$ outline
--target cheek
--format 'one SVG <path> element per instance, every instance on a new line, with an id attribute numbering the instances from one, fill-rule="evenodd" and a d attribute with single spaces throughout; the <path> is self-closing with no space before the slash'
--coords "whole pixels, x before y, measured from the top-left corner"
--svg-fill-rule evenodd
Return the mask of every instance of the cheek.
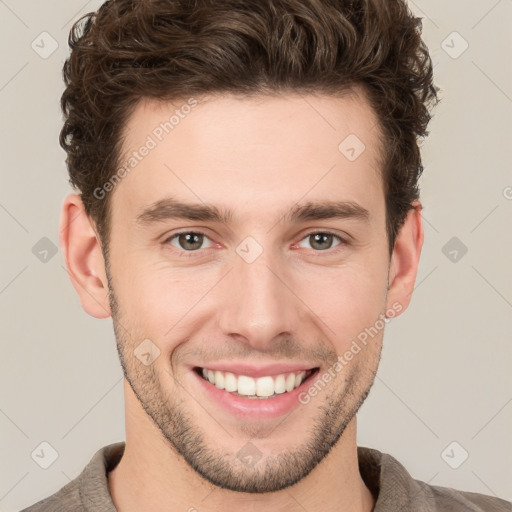
<path id="1" fill-rule="evenodd" d="M 149 271 L 139 273 L 136 278 L 132 278 L 132 287 L 129 291 L 132 315 L 141 323 L 159 337 L 165 336 L 168 332 L 187 312 L 190 308 L 195 294 L 193 286 L 187 286 L 182 280 L 174 278 L 168 273 L 162 273 Z"/>
<path id="2" fill-rule="evenodd" d="M 224 274 L 214 269 L 171 268 L 168 264 L 158 262 L 154 265 L 149 265 L 139 262 L 139 267 L 135 264 L 124 267 L 130 272 L 124 272 L 124 283 L 118 287 L 123 313 L 129 324 L 159 344 L 164 351 L 172 350 L 173 346 L 167 346 L 171 340 L 183 339 L 190 334 L 190 323 L 194 322 L 196 326 L 204 316 L 204 307 L 208 294 Z"/>
<path id="3" fill-rule="evenodd" d="M 385 310 L 385 302 L 387 286 L 386 274 L 383 269 L 372 271 L 367 267 L 356 264 L 337 269 L 321 270 L 308 278 L 308 284 L 302 287 L 302 297 L 320 319 L 319 323 L 328 338 L 332 340 L 338 352 L 346 349 L 357 336 L 367 328 L 374 326 L 379 317 Z"/>

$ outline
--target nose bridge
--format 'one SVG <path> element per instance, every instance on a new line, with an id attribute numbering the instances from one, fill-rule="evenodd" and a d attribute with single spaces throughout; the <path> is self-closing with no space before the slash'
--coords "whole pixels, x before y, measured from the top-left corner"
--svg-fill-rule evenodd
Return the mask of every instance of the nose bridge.
<path id="1" fill-rule="evenodd" d="M 226 299 L 223 303 L 220 324 L 222 330 L 225 335 L 235 335 L 242 336 L 245 342 L 256 349 L 265 350 L 271 345 L 276 336 L 290 334 L 295 328 L 298 315 L 298 304 L 293 294 L 285 284 L 287 280 L 281 260 L 269 249 L 262 252 L 253 259 L 258 248 L 249 240 L 246 246 L 243 241 L 237 249 L 238 254 L 235 258 L 233 270 L 229 274 L 229 279 L 223 284 L 226 288 Z"/>

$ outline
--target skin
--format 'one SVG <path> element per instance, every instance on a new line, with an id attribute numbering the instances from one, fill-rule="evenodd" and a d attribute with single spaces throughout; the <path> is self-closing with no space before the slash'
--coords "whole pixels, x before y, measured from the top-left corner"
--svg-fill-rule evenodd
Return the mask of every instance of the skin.
<path id="1" fill-rule="evenodd" d="M 61 244 L 67 268 L 84 310 L 98 319 L 112 316 L 118 349 L 125 374 L 126 448 L 120 463 L 108 475 L 114 505 L 122 512 L 144 510 L 255 511 L 296 511 L 311 510 L 369 512 L 376 501 L 359 474 L 356 439 L 356 413 L 371 388 L 379 364 L 384 328 L 375 335 L 316 396 L 284 417 L 258 420 L 239 418 L 219 408 L 203 394 L 188 366 L 215 361 L 246 361 L 259 365 L 275 362 L 310 362 L 324 374 L 362 332 L 391 310 L 396 316 L 406 310 L 413 290 L 423 239 L 420 202 L 414 204 L 398 234 L 391 259 L 387 247 L 383 185 L 380 173 L 380 137 L 378 121 L 360 90 L 342 97 L 290 95 L 247 99 L 225 95 L 206 97 L 112 190 L 112 232 L 107 268 L 96 229 L 75 193 L 64 200 L 61 221 Z M 235 219 L 228 225 L 208 221 L 168 220 L 142 227 L 134 220 L 144 207 L 170 195 L 185 202 L 203 202 L 232 209 Z M 295 204 L 312 200 L 354 201 L 370 211 L 368 223 L 355 219 L 325 219 L 296 223 L 280 220 Z M 142 100 L 126 125 L 125 150 L 139 149 L 153 129 L 181 105 Z M 337 147 L 351 132 L 364 142 L 366 149 L 355 161 L 349 161 Z M 150 365 L 143 365 L 133 352 L 144 339 L 150 339 L 161 353 Z M 249 264 L 235 250 L 248 235 L 261 245 L 263 253 Z M 207 235 L 194 253 L 186 243 L 165 241 L 174 233 L 187 230 Z M 236 454 L 250 441 L 262 456 L 253 466 L 242 463 Z M 309 234 L 328 231 L 349 240 L 343 245 L 335 236 L 319 248 Z"/>

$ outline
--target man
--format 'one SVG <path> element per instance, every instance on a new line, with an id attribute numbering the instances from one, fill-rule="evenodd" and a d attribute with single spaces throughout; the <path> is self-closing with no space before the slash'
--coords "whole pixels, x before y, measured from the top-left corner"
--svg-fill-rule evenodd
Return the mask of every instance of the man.
<path id="1" fill-rule="evenodd" d="M 499 498 L 430 485 L 414 480 L 393 456 L 356 445 L 356 414 L 370 391 L 379 363 L 385 324 L 409 306 L 423 241 L 418 182 L 422 169 L 417 139 L 426 135 L 430 107 L 437 99 L 428 52 L 420 37 L 420 24 L 402 0 L 260 0 L 256 2 L 229 0 L 112 0 L 74 26 L 70 41 L 72 52 L 64 68 L 66 88 L 61 101 L 66 120 L 61 135 L 72 183 L 79 192 L 64 199 L 61 222 L 61 244 L 67 268 L 84 310 L 98 319 L 112 316 L 118 350 L 125 377 L 126 441 L 101 448 L 78 478 L 27 511 L 287 511 L 507 511 L 511 504 Z"/>

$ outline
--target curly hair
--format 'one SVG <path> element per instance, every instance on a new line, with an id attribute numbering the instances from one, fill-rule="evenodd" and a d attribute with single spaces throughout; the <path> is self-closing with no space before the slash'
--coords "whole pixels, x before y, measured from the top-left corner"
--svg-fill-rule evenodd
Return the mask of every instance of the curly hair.
<path id="1" fill-rule="evenodd" d="M 420 138 L 427 136 L 431 105 L 438 102 L 438 89 L 433 83 L 433 66 L 426 46 L 421 37 L 421 18 L 414 17 L 404 0 L 108 0 L 95 12 L 86 14 L 74 23 L 69 35 L 70 56 L 63 65 L 65 88 L 60 102 L 65 121 L 58 140 L 65 151 L 70 184 L 79 191 L 87 214 L 97 227 L 104 253 L 109 251 L 111 194 L 97 198 L 93 191 L 110 180 L 119 165 L 123 147 L 123 128 L 140 99 L 147 98 L 169 101 L 213 93 L 229 93 L 246 96 L 287 92 L 336 95 L 361 86 L 377 116 L 383 143 L 381 157 L 386 209 L 386 226 L 390 255 L 397 235 L 414 200 L 419 199 L 418 179 L 423 171 L 419 147 Z"/>

